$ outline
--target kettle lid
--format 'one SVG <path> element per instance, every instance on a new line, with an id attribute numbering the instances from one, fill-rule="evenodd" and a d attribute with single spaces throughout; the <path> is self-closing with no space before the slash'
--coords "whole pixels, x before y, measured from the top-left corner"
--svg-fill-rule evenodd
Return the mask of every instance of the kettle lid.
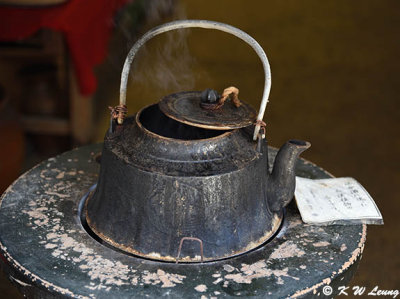
<path id="1" fill-rule="evenodd" d="M 236 129 L 246 127 L 255 123 L 257 114 L 255 109 L 250 105 L 238 100 L 237 95 L 238 91 L 235 87 L 231 87 L 224 90 L 223 96 L 219 96 L 217 92 L 208 88 L 204 92 L 198 91 L 194 91 L 182 92 L 169 95 L 163 98 L 158 104 L 161 111 L 168 117 L 185 124 L 206 129 L 223 130 Z M 233 99 L 229 101 L 228 97 L 233 94 Z"/>

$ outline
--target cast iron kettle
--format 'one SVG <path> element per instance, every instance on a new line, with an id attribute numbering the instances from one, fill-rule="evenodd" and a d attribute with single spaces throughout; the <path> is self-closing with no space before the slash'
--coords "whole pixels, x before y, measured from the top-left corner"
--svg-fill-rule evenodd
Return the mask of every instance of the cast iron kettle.
<path id="1" fill-rule="evenodd" d="M 151 30 L 138 40 L 128 54 L 122 73 L 121 84 L 120 105 L 114 108 L 110 128 L 105 137 L 101 161 L 100 177 L 95 191 L 86 204 L 86 220 L 91 230 L 104 241 L 121 250 L 141 257 L 163 261 L 193 262 L 218 260 L 244 253 L 266 242 L 279 228 L 283 215 L 283 209 L 293 197 L 295 186 L 294 166 L 299 154 L 310 146 L 308 142 L 292 140 L 283 145 L 276 157 L 272 173 L 269 172 L 267 144 L 262 120 L 270 91 L 270 68 L 266 55 L 258 43 L 243 31 L 225 24 L 202 20 L 183 20 L 165 24 Z M 130 66 L 136 53 L 143 44 L 154 36 L 167 31 L 190 27 L 196 27 L 221 30 L 233 34 L 246 42 L 255 50 L 262 61 L 265 73 L 264 92 L 258 116 L 252 107 L 235 99 L 222 102 L 217 93 L 210 90 L 199 92 L 182 92 L 167 96 L 158 103 L 143 108 L 136 115 L 126 118 L 126 88 Z"/>

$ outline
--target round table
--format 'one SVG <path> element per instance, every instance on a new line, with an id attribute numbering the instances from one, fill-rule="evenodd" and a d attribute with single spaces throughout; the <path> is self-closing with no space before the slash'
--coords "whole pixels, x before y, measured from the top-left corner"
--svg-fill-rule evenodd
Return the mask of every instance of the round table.
<path id="1" fill-rule="evenodd" d="M 353 275 L 362 253 L 366 238 L 366 225 L 333 226 L 316 226 L 303 223 L 294 201 L 287 207 L 281 228 L 272 241 L 246 254 L 216 262 L 181 264 L 151 261 L 116 251 L 98 242 L 87 233 L 82 224 L 79 213 L 85 198 L 97 181 L 99 170 L 98 156 L 101 152 L 101 143 L 75 149 L 43 162 L 24 174 L 3 194 L 0 206 L 0 254 L 2 267 L 6 274 L 27 297 L 48 298 L 56 297 L 99 298 L 109 297 L 114 298 L 155 297 L 214 298 L 236 296 L 275 297 L 331 297 L 338 293 L 338 286 L 346 286 Z M 329 173 L 302 158 L 296 165 L 296 175 L 311 178 L 330 178 Z M 274 159 L 277 150 L 270 147 L 270 160 Z"/>

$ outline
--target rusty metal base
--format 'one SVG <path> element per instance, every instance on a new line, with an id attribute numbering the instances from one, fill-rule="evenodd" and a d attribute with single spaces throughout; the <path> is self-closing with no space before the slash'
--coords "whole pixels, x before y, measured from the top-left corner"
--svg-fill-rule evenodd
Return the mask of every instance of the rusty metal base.
<path id="1" fill-rule="evenodd" d="M 101 145 L 92 145 L 71 151 L 42 163 L 23 175 L 4 193 L 0 206 L 0 263 L 10 279 L 26 296 L 39 298 L 70 297 L 116 298 L 151 297 L 191 298 L 203 296 L 212 297 L 253 296 L 263 298 L 268 297 L 323 297 L 322 288 L 331 284 L 334 296 L 338 286 L 347 285 L 353 275 L 362 253 L 366 237 L 366 225 L 338 226 L 315 226 L 303 224 L 294 203 L 289 205 L 280 231 L 269 243 L 251 252 L 234 258 L 201 264 L 180 264 L 151 261 L 122 253 L 100 244 L 85 231 L 78 216 L 79 204 L 82 198 L 96 182 L 99 167 L 94 158 L 101 150 Z M 312 178 L 330 177 L 324 170 L 302 159 L 297 166 L 297 175 Z M 272 160 L 277 150 L 270 149 Z"/>

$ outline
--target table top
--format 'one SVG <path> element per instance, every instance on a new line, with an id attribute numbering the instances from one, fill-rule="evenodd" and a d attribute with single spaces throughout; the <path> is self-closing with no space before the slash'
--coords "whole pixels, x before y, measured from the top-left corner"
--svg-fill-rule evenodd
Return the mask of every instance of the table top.
<path id="1" fill-rule="evenodd" d="M 194 264 L 179 264 L 151 261 L 116 251 L 96 241 L 84 229 L 78 215 L 84 198 L 97 182 L 99 166 L 95 158 L 101 151 L 101 143 L 76 149 L 45 161 L 21 176 L 3 195 L 0 204 L 0 251 L 8 274 L 25 294 L 35 294 L 65 295 L 71 297 L 112 297 L 121 298 L 170 296 L 174 298 L 185 297 L 226 297 L 235 296 L 314 297 L 326 292 L 324 287 L 346 285 L 353 275 L 362 253 L 366 237 L 366 225 L 351 225 L 313 226 L 302 222 L 294 201 L 287 207 L 281 229 L 272 241 L 246 254 L 220 261 Z M 311 178 L 330 178 L 329 173 L 302 158 L 296 165 L 296 175 Z M 269 159 L 274 160 L 276 149 L 270 148 Z"/>

